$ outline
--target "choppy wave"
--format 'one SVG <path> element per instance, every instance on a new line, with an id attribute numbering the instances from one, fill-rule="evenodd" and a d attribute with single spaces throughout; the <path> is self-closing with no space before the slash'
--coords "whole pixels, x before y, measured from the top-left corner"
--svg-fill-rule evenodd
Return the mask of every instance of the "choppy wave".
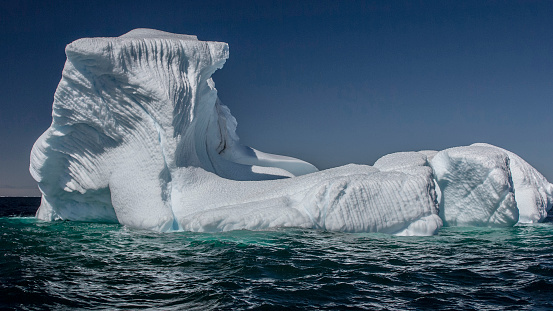
<path id="1" fill-rule="evenodd" d="M 447 310 L 520 310 L 553 309 L 553 223 L 500 229 L 478 228 L 443 228 L 436 237 L 399 237 L 377 234 L 350 234 L 291 229 L 261 232 L 239 231 L 215 234 L 185 233 L 159 233 L 127 229 L 121 225 L 68 222 L 42 222 L 30 217 L 2 217 L 0 221 L 1 248 L 0 273 L 0 308 L 27 310 L 104 309 L 145 309 L 168 310 L 288 309 Z"/>

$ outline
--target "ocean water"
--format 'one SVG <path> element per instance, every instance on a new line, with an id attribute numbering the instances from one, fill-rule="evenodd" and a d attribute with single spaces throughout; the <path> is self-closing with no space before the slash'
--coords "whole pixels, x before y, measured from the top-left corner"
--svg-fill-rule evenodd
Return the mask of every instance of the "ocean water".
<path id="1" fill-rule="evenodd" d="M 238 310 L 242 309 L 281 310 L 285 309 L 338 310 L 553 310 L 553 222 L 502 229 L 478 228 L 443 228 L 436 237 L 397 237 L 379 234 L 350 234 L 292 229 L 259 232 L 241 231 L 213 234 L 187 233 L 158 233 L 129 229 L 119 225 L 70 222 L 41 222 L 32 217 L 40 201 L 32 198 L 0 198 L 0 310 L 99 310 L 103 309 L 202 310 Z"/>

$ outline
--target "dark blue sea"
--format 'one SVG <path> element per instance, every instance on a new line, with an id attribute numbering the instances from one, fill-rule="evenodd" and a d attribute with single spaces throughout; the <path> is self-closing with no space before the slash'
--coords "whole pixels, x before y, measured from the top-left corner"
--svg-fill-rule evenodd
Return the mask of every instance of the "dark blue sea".
<path id="1" fill-rule="evenodd" d="M 241 231 L 213 234 L 180 232 L 174 233 L 159 233 L 129 229 L 119 225 L 70 222 L 38 222 L 33 216 L 40 202 L 38 198 L 0 198 L 0 310 L 116 310 L 139 309 L 164 310 L 402 310 L 553 310 L 553 222 L 502 229 L 480 228 L 443 228 L 436 237 L 398 237 L 380 234 L 351 234 L 293 229 L 257 232 Z"/>

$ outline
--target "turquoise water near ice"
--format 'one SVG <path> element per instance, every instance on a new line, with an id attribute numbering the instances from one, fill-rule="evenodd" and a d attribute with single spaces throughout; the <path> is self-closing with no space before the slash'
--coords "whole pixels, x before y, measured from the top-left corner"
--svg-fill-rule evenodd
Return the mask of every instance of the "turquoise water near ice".
<path id="1" fill-rule="evenodd" d="M 261 232 L 241 231 L 213 234 L 181 232 L 159 233 L 129 229 L 120 225 L 67 222 L 41 222 L 27 215 L 37 207 L 12 202 L 1 207 L 0 228 L 0 309 L 29 310 L 71 310 L 75 309 L 230 310 L 250 309 L 271 310 L 296 309 L 344 310 L 553 310 L 553 223 L 499 229 L 483 228 L 443 228 L 436 237 L 398 237 L 380 234 L 347 234 L 310 230 L 288 229 Z"/>

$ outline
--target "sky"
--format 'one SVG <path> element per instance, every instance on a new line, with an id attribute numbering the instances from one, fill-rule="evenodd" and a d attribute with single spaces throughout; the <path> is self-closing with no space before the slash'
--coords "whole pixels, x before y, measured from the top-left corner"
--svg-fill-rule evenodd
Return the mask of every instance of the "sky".
<path id="1" fill-rule="evenodd" d="M 237 131 L 242 143 L 263 151 L 297 157 L 312 163 L 322 169 L 353 163 L 372 165 L 380 156 L 397 151 L 438 150 L 480 142 L 487 142 L 507 149 L 519 155 L 540 171 L 549 181 L 553 181 L 553 1 L 183 1 L 1 1 L 0 10 L 0 196 L 39 196 L 36 184 L 28 172 L 29 156 L 33 143 L 50 126 L 53 97 L 65 60 L 64 47 L 71 42 L 82 37 L 111 37 L 121 35 L 135 28 L 152 28 L 176 33 L 197 35 L 200 40 L 228 42 L 231 55 L 223 68 L 213 75 L 222 103 L 228 106 L 238 122 Z"/>

